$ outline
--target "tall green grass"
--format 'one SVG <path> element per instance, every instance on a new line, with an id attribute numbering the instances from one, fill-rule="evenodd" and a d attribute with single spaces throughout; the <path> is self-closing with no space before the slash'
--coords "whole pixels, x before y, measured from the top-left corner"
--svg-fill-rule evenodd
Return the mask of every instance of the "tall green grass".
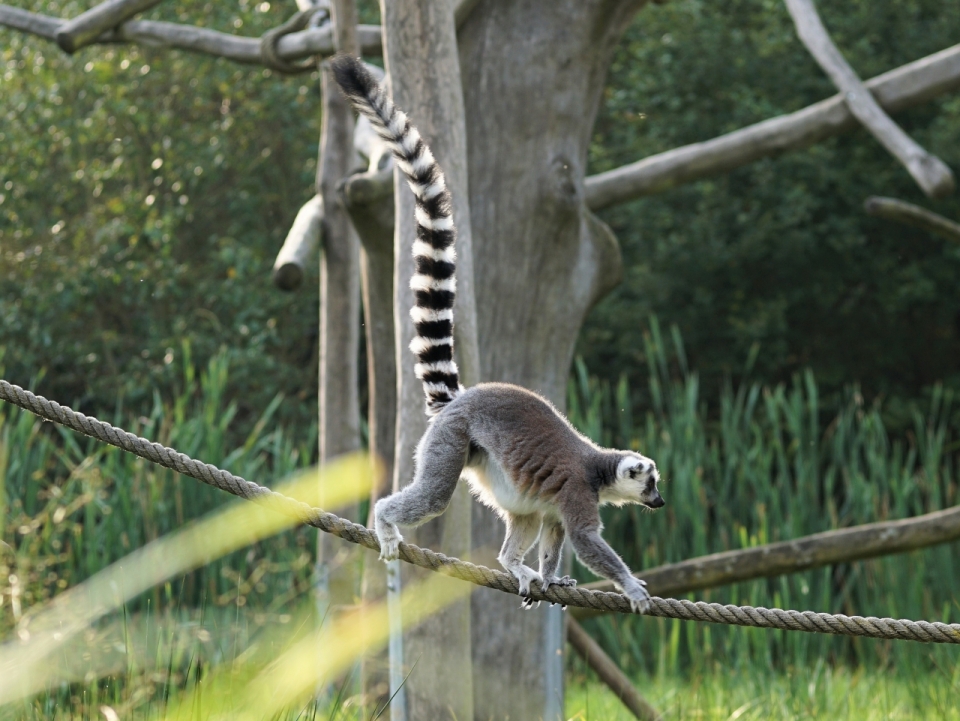
<path id="1" fill-rule="evenodd" d="M 43 420 L 4 403 L 0 407 L 0 566 L 0 631 L 8 631 L 22 611 L 83 580 L 128 553 L 231 500 L 220 491 Z M 150 415 L 132 417 L 120 408 L 111 420 L 114 424 L 265 485 L 309 464 L 314 458 L 316 427 L 293 434 L 271 426 L 271 419 L 283 399 L 277 396 L 245 437 L 236 442 L 231 429 L 237 406 L 224 397 L 229 371 L 225 357 L 217 356 L 197 375 L 185 347 L 181 392 L 171 402 L 155 396 Z M 136 603 L 151 603 L 154 611 L 173 605 L 199 606 L 202 599 L 210 607 L 249 603 L 264 609 L 278 609 L 311 585 L 313 534 L 303 530 L 289 531 L 218 560 L 186 576 L 175 588 L 169 584 Z"/>
<path id="2" fill-rule="evenodd" d="M 665 339 L 654 321 L 647 337 L 651 406 L 637 416 L 625 381 L 613 386 L 598 381 L 578 362 L 570 385 L 569 414 L 578 427 L 602 444 L 638 448 L 658 461 L 668 506 L 654 515 L 631 508 L 605 510 L 606 535 L 634 569 L 875 520 L 903 518 L 957 503 L 957 432 L 949 423 L 953 399 L 938 388 L 915 414 L 911 433 L 894 439 L 885 430 L 879 406 L 867 406 L 853 389 L 838 413 L 825 414 L 811 373 L 784 387 L 764 388 L 746 382 L 726 387 L 717 399 L 700 398 L 696 374 L 687 367 L 679 334 Z M 141 546 L 226 503 L 224 494 L 4 405 L 0 407 L 0 637 L 10 639 L 22 614 Z M 115 670 L 57 688 L 18 707 L 0 709 L 0 718 L 97 717 L 101 704 L 131 714 L 157 715 L 200 694 L 208 678 L 257 650 L 273 629 L 318 622 L 308 612 L 315 533 L 302 530 L 285 532 L 228 555 L 134 600 L 121 614 L 102 620 L 85 640 L 95 655 L 110 647 L 118 654 Z M 943 689 L 956 690 L 959 667 L 957 649 L 628 617 L 590 620 L 589 628 L 630 676 L 658 683 L 655 699 L 664 709 L 695 692 L 704 704 L 730 711 L 749 703 L 743 717 L 762 717 L 783 696 L 800 713 L 810 678 L 826 663 L 833 684 L 826 695 L 817 691 L 810 702 L 828 713 L 842 684 L 856 685 L 843 672 L 844 662 L 867 665 L 873 689 L 894 678 L 920 708 Z M 741 584 L 695 594 L 697 598 L 734 603 L 953 621 L 960 619 L 957 543 L 910 554 Z M 172 401 L 156 397 L 150 414 L 138 417 L 118 408 L 113 423 L 254 480 L 268 484 L 311 462 L 317 429 L 272 428 L 278 397 L 245 437 L 236 436 L 235 407 L 223 396 L 229 369 L 221 357 L 197 374 L 186 353 L 181 391 Z M 315 704 L 288 717 L 355 717 L 360 707 L 318 708 Z M 733 686 L 751 678 L 750 699 Z M 582 664 L 573 660 L 574 679 L 584 679 Z M 587 689 L 577 681 L 573 698 Z"/>
<path id="3" fill-rule="evenodd" d="M 764 388 L 752 383 L 728 384 L 717 400 L 700 398 L 697 375 L 687 367 L 681 338 L 675 330 L 668 344 L 655 321 L 646 337 L 652 405 L 642 417 L 633 417 L 631 393 L 624 380 L 614 387 L 596 380 L 579 361 L 569 388 L 570 420 L 599 443 L 641 450 L 659 464 L 666 507 L 654 515 L 635 507 L 604 510 L 605 534 L 634 570 L 725 550 L 737 549 L 872 521 L 903 518 L 955 505 L 958 491 L 957 435 L 949 425 L 952 397 L 935 388 L 927 407 L 914 410 L 913 430 L 906 438 L 892 439 L 884 428 L 879 406 L 867 407 L 855 389 L 850 391 L 838 414 L 824 419 L 814 375 L 805 373 L 788 386 Z M 957 622 L 960 618 L 960 542 L 913 553 L 728 586 L 690 596 L 725 603 L 774 606 L 837 613 L 902 617 Z M 629 668 L 668 671 L 709 667 L 713 664 L 785 667 L 828 659 L 884 664 L 934 658 L 957 664 L 957 650 L 937 651 L 915 644 L 839 639 L 820 635 L 727 628 L 657 619 L 607 618 L 590 624 L 609 651 Z"/>

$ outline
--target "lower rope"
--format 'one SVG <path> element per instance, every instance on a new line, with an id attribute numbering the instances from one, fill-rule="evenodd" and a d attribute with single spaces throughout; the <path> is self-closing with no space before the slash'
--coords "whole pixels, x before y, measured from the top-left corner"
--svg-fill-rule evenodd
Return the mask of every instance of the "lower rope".
<path id="1" fill-rule="evenodd" d="M 302 523 L 379 552 L 379 544 L 374 532 L 365 527 L 306 504 L 176 451 L 75 411 L 0 379 L 0 398 L 44 418 L 245 499 L 257 501 Z M 960 624 L 841 615 L 710 603 L 652 597 L 652 606 L 645 615 L 730 625 L 933 643 L 960 644 Z M 457 559 L 412 544 L 400 543 L 400 558 L 408 563 L 475 584 L 514 594 L 519 594 L 518 582 L 512 575 Z M 552 587 L 545 592 L 535 585 L 529 595 L 535 600 L 597 610 L 632 613 L 629 600 L 621 594 L 574 587 Z"/>

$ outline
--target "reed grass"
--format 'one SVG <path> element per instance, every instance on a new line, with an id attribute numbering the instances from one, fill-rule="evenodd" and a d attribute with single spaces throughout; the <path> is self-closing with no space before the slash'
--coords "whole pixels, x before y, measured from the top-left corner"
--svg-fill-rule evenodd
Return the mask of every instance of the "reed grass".
<path id="1" fill-rule="evenodd" d="M 570 384 L 568 408 L 575 425 L 600 443 L 639 449 L 658 461 L 668 506 L 654 515 L 632 508 L 605 510 L 606 535 L 634 569 L 860 523 L 911 516 L 957 503 L 959 434 L 951 421 L 953 398 L 937 387 L 913 413 L 913 429 L 898 438 L 886 431 L 880 404 L 867 404 L 852 387 L 837 413 L 824 411 L 812 373 L 801 374 L 792 384 L 767 389 L 748 381 L 727 384 L 718 398 L 702 399 L 677 331 L 664 335 L 655 320 L 646 338 L 651 405 L 635 413 L 635 399 L 625 381 L 604 384 L 578 361 Z M 131 596 L 78 632 L 61 674 L 41 692 L 0 707 L 0 718 L 200 718 L 238 713 L 235 702 L 261 679 L 290 675 L 282 659 L 305 663 L 290 652 L 321 624 L 311 597 L 315 532 L 301 528 L 262 538 Z M 587 622 L 589 629 L 667 718 L 888 718 L 955 718 L 960 676 L 957 649 L 629 617 L 608 617 Z M 23 629 L 22 620 L 146 545 L 176 536 L 181 528 L 231 503 L 223 493 L 5 406 L 0 406 L 0 633 L 7 653 Z M 314 455 L 316 428 L 276 428 L 272 420 L 283 398 L 276 398 L 246 435 L 236 436 L 236 407 L 223 395 L 230 368 L 220 356 L 196 374 L 186 347 L 181 390 L 172 401 L 156 397 L 148 415 L 130 415 L 118 404 L 113 423 L 259 482 L 270 484 L 308 466 Z M 950 621 L 960 620 L 957 543 L 914 553 L 699 592 L 696 597 L 714 601 Z M 368 719 L 376 713 L 355 696 L 356 679 L 349 675 L 319 701 L 299 687 L 273 705 L 254 708 L 275 718 Z M 617 718 L 610 699 L 578 660 L 572 659 L 568 713 L 572 719 Z M 363 626 L 331 628 L 329 638 L 360 639 Z M 348 668 L 353 651 L 336 668 Z"/>
<path id="2" fill-rule="evenodd" d="M 593 378 L 578 360 L 570 386 L 568 409 L 573 422 L 597 442 L 640 450 L 658 462 L 666 508 L 652 515 L 637 507 L 604 510 L 605 533 L 634 570 L 726 550 L 744 548 L 856 524 L 913 516 L 957 504 L 957 431 L 950 425 L 953 397 L 941 388 L 934 388 L 926 406 L 913 409 L 913 430 L 904 438 L 893 438 L 885 431 L 880 404 L 867 405 L 852 387 L 838 413 L 825 418 L 813 373 L 803 373 L 787 386 L 765 388 L 751 382 L 728 383 L 717 400 L 700 398 L 697 374 L 687 367 L 682 341 L 676 329 L 666 338 L 654 319 L 645 338 L 652 406 L 634 417 L 631 393 L 624 379 L 616 387 Z M 748 629 L 736 629 L 657 619 L 608 617 L 588 624 L 614 658 L 633 672 L 675 672 L 713 667 L 805 667 L 819 660 L 848 661 L 880 668 L 919 662 L 957 664 L 957 652 L 911 644 Z M 727 603 L 772 606 L 837 613 L 888 616 L 955 622 L 960 618 L 960 542 L 916 552 L 699 592 L 689 597 Z M 591 577 L 585 569 L 578 569 L 579 578 Z"/>
<path id="3" fill-rule="evenodd" d="M 0 506 L 6 510 L 0 517 L 0 633 L 9 631 L 24 608 L 38 604 L 86 579 L 137 548 L 166 535 L 232 500 L 221 491 L 60 427 L 5 404 L 0 409 Z M 229 371 L 225 357 L 216 355 L 202 372 L 196 374 L 185 347 L 181 393 L 170 402 L 155 396 L 149 415 L 130 416 L 119 407 L 111 423 L 266 485 L 307 466 L 315 459 L 316 427 L 294 434 L 271 426 L 271 419 L 284 398 L 277 396 L 245 436 L 234 442 L 230 429 L 237 407 L 224 397 Z M 186 575 L 179 587 L 161 586 L 133 602 L 130 611 L 140 610 L 148 597 L 155 612 L 173 605 L 198 606 L 202 598 L 211 606 L 252 603 L 255 607 L 276 610 L 311 587 L 314 532 L 288 531 L 228 555 Z"/>

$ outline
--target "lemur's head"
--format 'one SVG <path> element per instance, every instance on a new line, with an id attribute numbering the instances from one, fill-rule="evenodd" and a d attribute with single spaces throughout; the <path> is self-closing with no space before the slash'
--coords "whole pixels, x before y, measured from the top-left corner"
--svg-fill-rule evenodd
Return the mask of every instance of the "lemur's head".
<path id="1" fill-rule="evenodd" d="M 609 495 L 607 499 L 600 499 L 618 506 L 628 503 L 636 503 L 650 509 L 658 509 L 664 506 L 665 502 L 659 492 L 657 487 L 660 477 L 654 461 L 638 453 L 627 451 L 619 462 L 616 471 L 616 480 L 609 488 Z"/>

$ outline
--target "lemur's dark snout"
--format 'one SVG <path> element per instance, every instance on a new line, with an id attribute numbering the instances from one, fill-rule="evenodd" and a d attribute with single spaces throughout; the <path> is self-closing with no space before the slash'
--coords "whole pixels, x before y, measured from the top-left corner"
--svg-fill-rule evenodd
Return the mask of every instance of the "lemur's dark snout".
<path id="1" fill-rule="evenodd" d="M 649 507 L 656 509 L 662 508 L 665 504 L 664 500 L 660 495 L 649 503 Z"/>

